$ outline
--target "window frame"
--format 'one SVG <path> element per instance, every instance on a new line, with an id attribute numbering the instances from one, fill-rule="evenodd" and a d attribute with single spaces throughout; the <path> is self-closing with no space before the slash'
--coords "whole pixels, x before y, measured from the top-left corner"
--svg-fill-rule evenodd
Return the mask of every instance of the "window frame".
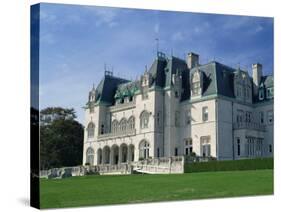
<path id="1" fill-rule="evenodd" d="M 204 106 L 203 108 L 202 106 L 202 120 L 203 122 L 207 122 L 209 119 L 208 110 L 208 106 Z"/>

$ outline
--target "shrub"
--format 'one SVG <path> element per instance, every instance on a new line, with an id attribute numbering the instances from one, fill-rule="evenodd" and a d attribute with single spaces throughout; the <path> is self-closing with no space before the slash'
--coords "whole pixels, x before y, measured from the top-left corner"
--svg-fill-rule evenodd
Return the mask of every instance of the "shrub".
<path id="1" fill-rule="evenodd" d="M 204 162 L 186 163 L 184 168 L 186 173 L 194 172 L 198 172 L 219 171 L 224 171 L 243 170 L 247 170 L 268 169 L 273 169 L 273 158 L 258 158 L 256 159 L 251 159 L 235 160 L 219 161 L 213 160 L 208 162 Z"/>

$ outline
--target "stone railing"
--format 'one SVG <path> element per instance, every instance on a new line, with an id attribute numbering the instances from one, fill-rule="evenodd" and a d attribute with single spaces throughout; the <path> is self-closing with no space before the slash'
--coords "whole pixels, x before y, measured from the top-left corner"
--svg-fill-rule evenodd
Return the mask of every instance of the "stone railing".
<path id="1" fill-rule="evenodd" d="M 246 129 L 255 130 L 262 131 L 266 131 L 266 126 L 259 123 L 253 122 L 238 122 L 234 123 L 234 129 Z"/>
<path id="2" fill-rule="evenodd" d="M 112 165 L 108 164 L 104 164 L 102 165 L 88 166 L 86 169 L 91 173 L 99 173 L 100 175 L 113 174 L 132 174 L 133 169 L 131 165 L 129 164 L 120 164 Z"/>
<path id="3" fill-rule="evenodd" d="M 45 178 L 49 179 L 54 178 L 64 178 L 74 176 L 81 176 L 85 175 L 86 171 L 85 167 L 81 166 L 77 166 L 75 167 L 70 167 L 54 168 L 47 170 L 41 170 L 40 173 L 40 178 Z"/>
<path id="4" fill-rule="evenodd" d="M 183 173 L 184 171 L 184 157 L 182 156 L 172 156 L 174 157 L 169 157 L 157 158 L 147 159 L 140 161 L 139 161 L 135 164 L 134 165 L 134 170 L 138 172 L 144 173 L 155 174 L 159 174 L 178 173 Z"/>
<path id="5" fill-rule="evenodd" d="M 109 107 L 110 112 L 116 112 L 122 110 L 131 109 L 129 108 L 134 108 L 136 106 L 136 102 L 134 99 L 133 101 L 124 103 L 122 103 Z"/>
<path id="6" fill-rule="evenodd" d="M 141 161 L 119 164 L 114 165 L 108 164 L 94 165 L 90 165 L 71 167 L 54 168 L 47 170 L 40 170 L 40 178 L 54 179 L 58 179 L 70 177 L 74 176 L 95 175 L 95 174 L 100 175 L 109 175 L 132 174 L 135 170 L 135 172 L 152 174 L 159 174 L 180 173 L 184 173 L 184 156 L 176 156 L 174 157 L 166 157 L 160 158 L 146 159 Z"/>
<path id="7" fill-rule="evenodd" d="M 136 133 L 136 129 L 127 129 L 123 131 L 120 131 L 108 133 L 98 135 L 98 139 L 100 140 L 114 138 L 119 137 L 130 136 L 134 136 Z"/>

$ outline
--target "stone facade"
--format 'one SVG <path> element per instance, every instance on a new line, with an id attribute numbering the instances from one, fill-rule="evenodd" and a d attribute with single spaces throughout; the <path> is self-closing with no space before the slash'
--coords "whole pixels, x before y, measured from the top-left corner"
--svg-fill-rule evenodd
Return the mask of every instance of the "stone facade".
<path id="1" fill-rule="evenodd" d="M 117 78 L 111 72 L 106 72 L 104 77 L 97 87 L 90 90 L 88 101 L 85 108 L 85 126 L 83 164 L 97 165 L 102 164 L 116 164 L 134 162 L 144 159 L 187 155 L 194 154 L 205 157 L 214 157 L 220 160 L 273 156 L 273 76 L 263 76 L 261 63 L 253 65 L 253 77 L 249 76 L 247 71 L 232 68 L 214 61 L 203 65 L 199 65 L 199 55 L 190 52 L 185 60 L 174 57 L 168 58 L 163 54 L 159 52 L 150 69 L 145 71 L 139 80 L 133 81 Z"/>

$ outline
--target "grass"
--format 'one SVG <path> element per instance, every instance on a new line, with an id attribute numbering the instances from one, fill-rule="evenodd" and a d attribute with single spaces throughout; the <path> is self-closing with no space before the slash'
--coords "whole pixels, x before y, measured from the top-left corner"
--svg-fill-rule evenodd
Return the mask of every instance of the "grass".
<path id="1" fill-rule="evenodd" d="M 250 171 L 238 171 L 210 172 L 192 173 L 172 175 L 134 175 L 112 176 L 91 176 L 75 177 L 59 180 L 52 180 L 40 179 L 40 188 L 41 208 L 47 208 L 70 207 L 98 205 L 129 203 L 151 202 L 158 201 L 181 200 L 209 198 L 226 197 L 257 195 L 264 195 L 273 194 L 273 170 L 255 170 Z"/>

